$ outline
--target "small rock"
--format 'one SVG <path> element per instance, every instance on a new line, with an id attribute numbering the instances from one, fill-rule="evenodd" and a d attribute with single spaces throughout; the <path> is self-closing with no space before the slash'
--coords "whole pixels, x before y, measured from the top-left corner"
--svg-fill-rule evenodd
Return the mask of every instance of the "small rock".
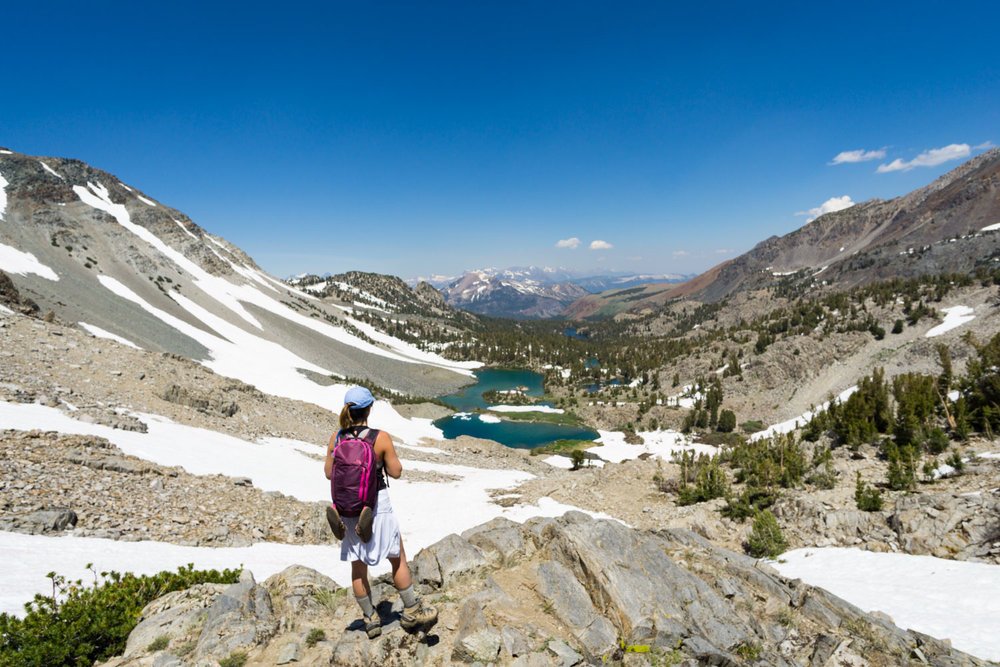
<path id="1" fill-rule="evenodd" d="M 280 651 L 277 660 L 275 664 L 280 665 L 298 661 L 300 656 L 300 645 L 296 642 L 291 642 L 284 645 Z"/>

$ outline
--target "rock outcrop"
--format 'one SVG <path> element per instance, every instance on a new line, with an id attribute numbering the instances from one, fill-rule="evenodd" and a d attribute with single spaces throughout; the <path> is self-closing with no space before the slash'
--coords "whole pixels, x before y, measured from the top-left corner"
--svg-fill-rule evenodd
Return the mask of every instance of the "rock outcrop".
<path id="1" fill-rule="evenodd" d="M 977 560 L 1000 563 L 1000 490 L 973 494 L 917 494 L 901 497 L 897 502 L 889 523 L 898 536 L 901 547 L 908 553 L 960 560 Z"/>
<path id="2" fill-rule="evenodd" d="M 105 663 L 105 667 L 207 665 L 230 656 L 244 656 L 248 665 L 300 664 L 309 665 L 507 664 L 514 665 L 642 664 L 783 665 L 903 664 L 980 665 L 984 662 L 951 649 L 949 643 L 896 627 L 884 616 L 868 614 L 825 591 L 782 577 L 764 563 L 715 546 L 688 530 L 641 531 L 573 512 L 556 519 L 533 519 L 522 526 L 502 519 L 445 539 L 418 554 L 412 565 L 423 597 L 440 609 L 440 621 L 422 642 L 399 628 L 400 603 L 386 577 L 374 582 L 373 591 L 384 626 L 381 638 L 368 640 L 349 592 L 316 572 L 295 565 L 257 585 L 248 573 L 234 586 L 200 586 L 159 599 L 147 606 L 123 656 Z"/>

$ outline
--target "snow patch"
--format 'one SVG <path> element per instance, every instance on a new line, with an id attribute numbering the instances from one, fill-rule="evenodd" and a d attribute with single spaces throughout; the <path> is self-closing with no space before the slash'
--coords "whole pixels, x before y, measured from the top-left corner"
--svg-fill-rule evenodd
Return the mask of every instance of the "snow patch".
<path id="1" fill-rule="evenodd" d="M 509 405 L 488 406 L 488 411 L 514 413 L 536 412 L 554 414 L 563 414 L 565 410 L 543 405 L 513 406 Z"/>
<path id="2" fill-rule="evenodd" d="M 802 427 L 812 419 L 814 415 L 824 411 L 829 407 L 830 402 L 828 401 L 811 411 L 807 411 L 795 418 L 769 426 L 767 429 L 754 433 L 748 437 L 751 442 L 772 437 L 775 435 L 788 433 Z M 832 400 L 841 403 L 846 400 L 858 389 L 856 385 L 844 390 L 836 397 Z"/>
<path id="3" fill-rule="evenodd" d="M 277 491 L 308 502 L 329 500 L 329 483 L 321 473 L 321 463 L 308 455 L 323 454 L 323 444 L 271 437 L 253 443 L 219 432 L 178 424 L 162 416 L 138 413 L 134 414 L 148 425 L 148 433 L 129 432 L 75 420 L 56 409 L 34 404 L 0 402 L 0 421 L 5 427 L 24 430 L 39 429 L 106 438 L 128 454 L 168 466 L 180 466 L 194 474 L 248 476 L 261 491 Z M 31 536 L 0 532 L 0 560 L 13 566 L 0 571 L 0 611 L 22 613 L 22 604 L 51 585 L 44 575 L 53 570 L 75 578 L 82 563 L 93 562 L 98 570 L 153 572 L 191 562 L 201 567 L 233 567 L 243 563 L 260 579 L 295 562 L 316 568 L 345 586 L 350 580 L 350 564 L 340 561 L 335 547 L 260 544 L 244 549 L 193 548 L 146 542 L 119 542 L 87 538 Z M 392 483 L 391 496 L 409 550 L 414 553 L 454 532 L 458 533 L 502 515 L 519 523 L 536 516 L 557 516 L 577 508 L 542 497 L 535 505 L 516 505 L 505 509 L 491 501 L 490 490 L 511 488 L 533 477 L 529 473 L 403 459 L 403 469 L 438 473 L 459 478 L 452 483 L 409 482 L 405 477 Z M 448 521 L 440 521 L 440 507 L 448 507 Z M 375 569 L 376 576 L 389 568 L 386 563 Z M 372 423 L 385 426 L 375 411 Z M 612 518 L 605 514 L 587 512 L 597 518 Z M 25 549 L 31 549 L 31 558 L 21 556 Z"/>
<path id="4" fill-rule="evenodd" d="M 927 331 L 925 337 L 929 338 L 939 336 L 968 322 L 975 318 L 974 312 L 972 308 L 963 305 L 960 305 L 942 309 L 945 314 L 945 317 L 942 323 Z"/>
<path id="5" fill-rule="evenodd" d="M 178 220 L 174 219 L 174 222 L 189 236 L 194 240 L 198 240 L 198 237 L 192 232 L 182 223 Z"/>
<path id="6" fill-rule="evenodd" d="M 0 154 L 6 155 L 10 155 L 14 153 L 13 152 L 5 149 L 1 149 L 3 150 L 0 150 Z"/>
<path id="7" fill-rule="evenodd" d="M 152 207 L 157 207 L 156 203 L 146 198 L 141 195 L 136 195 L 137 197 L 141 202 L 146 204 Z"/>
<path id="8" fill-rule="evenodd" d="M 0 305 L 0 314 L 3 314 L 10 315 L 14 314 L 14 311 L 1 304 Z"/>
<path id="9" fill-rule="evenodd" d="M 94 325 L 83 322 L 79 322 L 78 324 L 92 335 L 96 337 L 113 340 L 132 348 L 139 349 L 143 349 L 131 341 L 121 336 L 108 331 Z"/>
<path id="10" fill-rule="evenodd" d="M 1000 230 L 1000 223 L 997 223 L 981 228 L 980 232 L 981 231 L 985 232 L 992 231 L 996 231 Z"/>
<path id="11" fill-rule="evenodd" d="M 39 162 L 44 169 L 49 173 L 54 176 L 62 180 L 66 179 L 60 174 L 43 161 L 39 160 Z"/>
<path id="12" fill-rule="evenodd" d="M 867 611 L 880 611 L 890 615 L 898 627 L 912 629 L 942 639 L 950 639 L 955 648 L 989 660 L 1000 660 L 1000 597 L 985 592 L 1000 590 L 1000 566 L 896 553 L 876 553 L 850 548 L 799 549 L 784 553 L 779 561 L 770 564 L 786 577 L 800 578 L 809 584 L 822 587 Z"/>
<path id="13" fill-rule="evenodd" d="M 34 255 L 0 243 L 0 270 L 20 275 L 34 274 L 49 280 L 58 281 L 59 277 L 51 268 L 39 262 Z"/>
<path id="14" fill-rule="evenodd" d="M 0 219 L 4 219 L 6 206 L 7 206 L 7 197 L 5 189 L 9 182 L 0 173 Z"/>
<path id="15" fill-rule="evenodd" d="M 499 424 L 502 420 L 498 417 L 494 415 L 486 414 L 479 414 L 479 420 L 484 423 L 491 424 Z"/>
<path id="16" fill-rule="evenodd" d="M 716 454 L 718 449 L 712 446 L 691 443 L 687 436 L 678 432 L 669 430 L 659 431 L 644 431 L 637 434 L 644 440 L 642 445 L 634 445 L 625 443 L 625 433 L 599 430 L 600 437 L 596 441 L 599 445 L 585 450 L 607 461 L 617 463 L 638 458 L 641 454 L 649 454 L 669 461 L 674 453 L 682 451 L 693 451 L 697 453 Z"/>
<path id="17" fill-rule="evenodd" d="M 133 190 L 128 186 L 123 183 L 119 182 L 118 184 L 127 191 L 131 193 Z"/>

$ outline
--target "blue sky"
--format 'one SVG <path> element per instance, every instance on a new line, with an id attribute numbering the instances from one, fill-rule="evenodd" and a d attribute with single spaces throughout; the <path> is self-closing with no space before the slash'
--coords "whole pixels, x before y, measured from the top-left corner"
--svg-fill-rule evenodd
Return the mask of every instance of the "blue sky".
<path id="1" fill-rule="evenodd" d="M 4 9 L 0 63 L 0 144 L 25 153 L 79 158 L 113 173 L 247 250 L 266 269 L 277 274 L 365 269 L 409 277 L 481 267 L 538 264 L 597 271 L 696 272 L 805 223 L 810 215 L 795 215 L 846 195 L 852 202 L 896 196 L 926 183 L 991 142 L 1000 143 L 1000 58 L 991 37 L 1000 15 L 997 3 L 703 3 L 678 9 L 665 2 L 460 2 L 186 3 L 19 3 Z M 844 151 L 867 151 L 866 161 L 830 164 Z"/>

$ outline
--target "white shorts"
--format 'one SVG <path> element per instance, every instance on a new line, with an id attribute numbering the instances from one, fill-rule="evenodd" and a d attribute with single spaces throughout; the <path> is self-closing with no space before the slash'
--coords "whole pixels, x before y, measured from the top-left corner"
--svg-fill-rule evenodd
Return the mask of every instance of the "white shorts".
<path id="1" fill-rule="evenodd" d="M 372 539 L 364 544 L 356 533 L 357 517 L 341 517 L 347 529 L 341 544 L 341 561 L 361 561 L 372 567 L 386 558 L 399 558 L 401 536 L 397 519 L 392 510 L 388 489 L 381 489 L 378 493 L 378 500 L 373 525 Z"/>

